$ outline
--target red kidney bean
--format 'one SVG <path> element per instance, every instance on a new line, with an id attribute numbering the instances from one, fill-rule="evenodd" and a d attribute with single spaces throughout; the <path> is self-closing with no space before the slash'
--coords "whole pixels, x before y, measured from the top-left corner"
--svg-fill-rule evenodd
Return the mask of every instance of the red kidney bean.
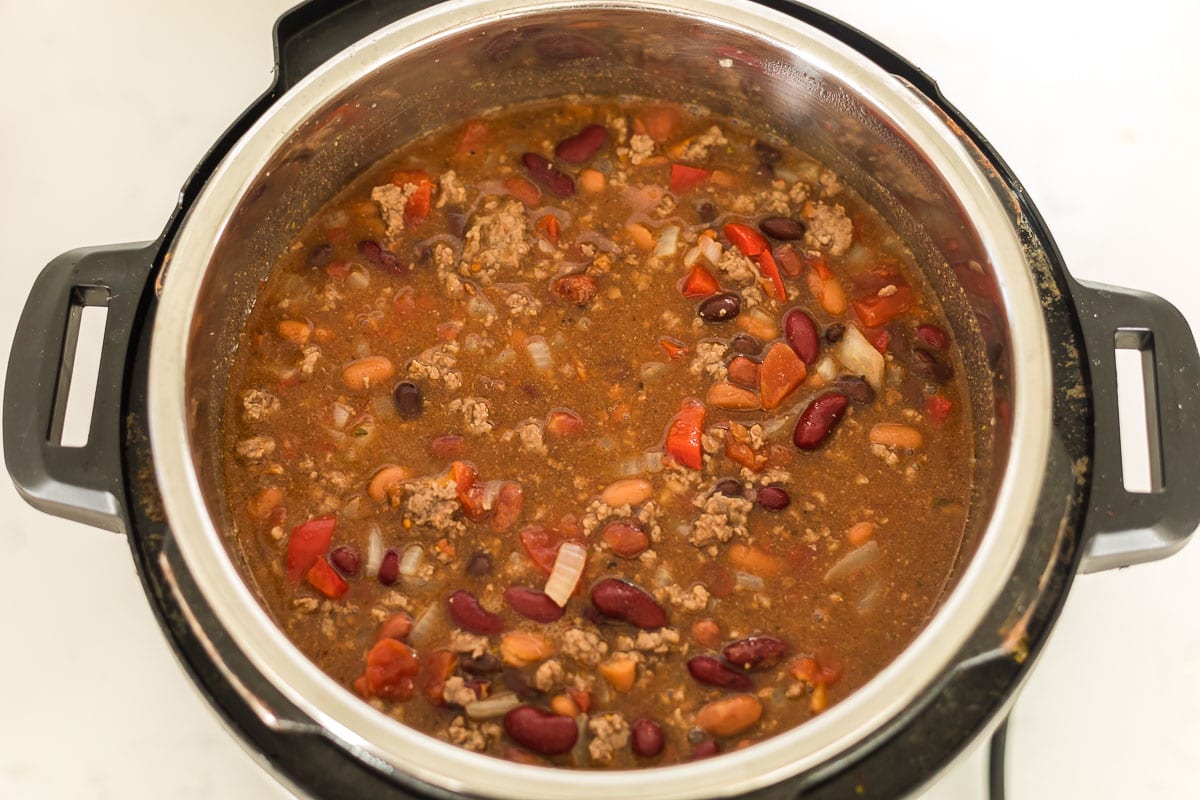
<path id="1" fill-rule="evenodd" d="M 845 394 L 854 402 L 858 404 L 869 404 L 874 402 L 876 395 L 875 391 L 866 380 L 859 376 L 843 375 L 835 379 L 833 383 L 834 387 Z"/>
<path id="2" fill-rule="evenodd" d="M 415 419 L 423 413 L 424 401 L 422 390 L 416 384 L 410 381 L 404 381 L 397 384 L 393 390 L 393 399 L 397 414 L 406 419 Z"/>
<path id="3" fill-rule="evenodd" d="M 481 635 L 494 635 L 500 633 L 504 628 L 504 622 L 501 617 L 484 609 L 475 596 L 466 590 L 457 590 L 449 596 L 447 601 L 449 613 L 453 621 L 462 629 Z"/>
<path id="4" fill-rule="evenodd" d="M 479 552 L 474 554 L 467 563 L 465 570 L 466 574 L 475 577 L 480 577 L 488 574 L 492 571 L 493 563 L 492 557 L 489 553 L 483 552 Z"/>
<path id="5" fill-rule="evenodd" d="M 802 275 L 804 270 L 804 262 L 794 248 L 788 244 L 779 244 L 772 249 L 773 256 L 782 273 L 790 277 L 798 277 Z"/>
<path id="6" fill-rule="evenodd" d="M 757 495 L 757 502 L 765 509 L 772 511 L 778 511 L 790 506 L 790 494 L 782 487 L 774 485 L 759 488 Z"/>
<path id="7" fill-rule="evenodd" d="M 741 308 L 741 295 L 730 293 L 718 293 L 707 298 L 698 305 L 697 312 L 701 319 L 707 322 L 723 322 L 733 319 L 739 315 Z"/>
<path id="8" fill-rule="evenodd" d="M 845 333 L 845 325 L 840 323 L 836 323 L 829 326 L 825 332 L 825 340 L 831 344 L 835 344 L 841 340 Z"/>
<path id="9" fill-rule="evenodd" d="M 640 718 L 631 725 L 631 749 L 636 755 L 646 758 L 656 757 L 662 752 L 664 745 L 664 736 L 661 726 L 655 721 L 645 718 Z"/>
<path id="10" fill-rule="evenodd" d="M 918 349 L 912 351 L 912 370 L 913 374 L 933 380 L 940 383 L 947 381 L 953 376 L 953 368 L 937 359 L 933 354 L 923 350 Z"/>
<path id="11" fill-rule="evenodd" d="M 340 572 L 349 577 L 357 575 L 361 567 L 361 556 L 357 549 L 348 545 L 343 545 L 334 549 L 330 554 L 330 561 Z"/>
<path id="12" fill-rule="evenodd" d="M 663 627 L 668 623 L 665 611 L 653 597 L 643 590 L 631 583 L 613 578 L 606 578 L 597 583 L 591 590 L 591 599 L 594 606 L 605 616 L 621 620 L 642 629 L 655 629 Z"/>
<path id="13" fill-rule="evenodd" d="M 832 391 L 819 396 L 810 402 L 801 414 L 794 429 L 793 442 L 797 448 L 805 450 L 815 450 L 823 444 L 842 417 L 848 403 L 847 395 L 837 391 Z"/>
<path id="14" fill-rule="evenodd" d="M 720 744 L 714 740 L 710 739 L 706 739 L 696 745 L 688 759 L 690 761 L 695 761 L 714 756 L 720 754 L 721 750 Z"/>
<path id="15" fill-rule="evenodd" d="M 394 254 L 384 249 L 376 242 L 372 240 L 363 240 L 358 243 L 357 248 L 358 252 L 366 259 L 377 265 L 393 271 L 398 270 L 399 266 L 397 258 Z"/>
<path id="16" fill-rule="evenodd" d="M 522 162 L 532 180 L 546 190 L 560 198 L 570 198 L 575 192 L 575 187 L 573 179 L 556 168 L 545 158 L 535 153 L 525 153 L 522 157 Z"/>
<path id="17" fill-rule="evenodd" d="M 583 273 L 577 273 L 561 277 L 553 282 L 552 289 L 555 294 L 569 302 L 582 306 L 586 305 L 594 298 L 597 291 L 597 285 L 595 279 Z"/>
<path id="18" fill-rule="evenodd" d="M 449 459 L 456 458 L 462 454 L 464 447 L 464 438 L 459 435 L 447 435 L 434 438 L 430 444 L 430 452 L 435 458 L 442 459 Z"/>
<path id="19" fill-rule="evenodd" d="M 384 585 L 391 585 L 395 583 L 399 575 L 399 563 L 400 559 L 399 554 L 396 550 L 388 549 L 383 555 L 377 575 L 379 582 Z"/>
<path id="20" fill-rule="evenodd" d="M 805 364 L 810 365 L 816 362 L 820 352 L 820 343 L 816 325 L 811 316 L 801 309 L 793 309 L 785 314 L 783 322 L 786 341 Z"/>
<path id="21" fill-rule="evenodd" d="M 507 734 L 519 744 L 542 755 L 557 755 L 570 751 L 578 738 L 578 729 L 575 720 L 571 717 L 563 716 L 528 705 L 522 705 L 511 710 L 504 716 L 504 727 Z"/>
<path id="22" fill-rule="evenodd" d="M 605 126 L 598 124 L 589 124 L 578 133 L 559 142 L 555 148 L 555 155 L 564 162 L 575 165 L 581 164 L 589 160 L 603 147 L 607 140 L 608 132 Z"/>
<path id="23" fill-rule="evenodd" d="M 731 643 L 724 648 L 723 654 L 730 663 L 750 671 L 764 670 L 775 666 L 788 651 L 788 646 L 783 640 L 769 636 L 750 636 Z"/>
<path id="24" fill-rule="evenodd" d="M 565 611 L 543 592 L 523 586 L 514 586 L 506 590 L 504 596 L 508 605 L 519 614 L 534 621 L 545 623 L 556 621 L 564 615 Z"/>
<path id="25" fill-rule="evenodd" d="M 916 337 L 922 344 L 932 349 L 940 352 L 946 350 L 949 346 L 949 338 L 945 332 L 939 327 L 934 325 L 919 325 L 916 330 Z"/>
<path id="26" fill-rule="evenodd" d="M 752 691 L 753 683 L 749 677 L 733 669 L 714 657 L 702 655 L 691 658 L 687 663 L 687 668 L 692 677 L 700 683 L 732 691 Z"/>
<path id="27" fill-rule="evenodd" d="M 806 232 L 806 225 L 801 221 L 786 217 L 776 216 L 766 218 L 760 221 L 759 228 L 764 234 L 778 240 L 787 241 L 793 241 L 803 239 Z"/>

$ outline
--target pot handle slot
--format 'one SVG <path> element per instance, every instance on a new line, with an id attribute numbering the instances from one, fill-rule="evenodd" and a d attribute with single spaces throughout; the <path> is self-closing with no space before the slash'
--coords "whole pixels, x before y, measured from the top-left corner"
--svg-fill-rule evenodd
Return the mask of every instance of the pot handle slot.
<path id="1" fill-rule="evenodd" d="M 1085 522 L 1086 543 L 1080 571 L 1092 572 L 1165 558 L 1182 547 L 1200 522 L 1200 358 L 1195 338 L 1182 314 L 1165 299 L 1139 291 L 1081 282 L 1073 292 L 1083 328 L 1094 404 L 1094 461 L 1089 510 Z M 1139 352 L 1145 407 L 1145 428 L 1149 459 L 1149 485 L 1145 491 L 1129 491 L 1123 465 L 1117 382 L 1118 351 Z M 1135 422 L 1141 414 L 1130 415 Z"/>
<path id="2" fill-rule="evenodd" d="M 133 326 L 157 252 L 156 242 L 74 250 L 57 257 L 44 268 L 31 289 L 17 327 L 9 359 L 3 409 L 3 445 L 7 468 L 20 495 L 35 508 L 50 514 L 116 532 L 126 531 L 125 497 L 121 461 L 122 401 L 125 388 L 126 359 Z M 63 445 L 62 436 L 84 308 L 106 306 L 105 325 L 99 344 L 99 362 L 85 443 L 78 446 Z"/>

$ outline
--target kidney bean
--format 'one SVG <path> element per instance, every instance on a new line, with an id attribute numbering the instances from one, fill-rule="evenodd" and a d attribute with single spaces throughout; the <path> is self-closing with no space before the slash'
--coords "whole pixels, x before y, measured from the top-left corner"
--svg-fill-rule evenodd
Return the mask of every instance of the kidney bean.
<path id="1" fill-rule="evenodd" d="M 467 563 L 465 570 L 467 574 L 477 578 L 488 574 L 492 571 L 493 564 L 493 560 L 491 555 L 485 552 L 478 552 L 473 555 Z"/>
<path id="2" fill-rule="evenodd" d="M 820 353 L 820 342 L 816 325 L 811 316 L 801 309 L 792 309 L 785 314 L 783 321 L 785 337 L 788 343 L 806 365 L 811 365 L 815 363 Z"/>
<path id="3" fill-rule="evenodd" d="M 707 298 L 698 305 L 697 312 L 701 319 L 707 322 L 723 322 L 736 318 L 741 310 L 741 295 L 730 293 L 718 293 Z"/>
<path id="4" fill-rule="evenodd" d="M 783 509 L 790 505 L 790 496 L 786 490 L 782 487 L 774 485 L 759 488 L 757 495 L 757 502 L 765 509 L 772 511 L 778 511 Z"/>
<path id="5" fill-rule="evenodd" d="M 399 265 L 397 257 L 392 253 L 383 249 L 379 243 L 372 240 L 363 240 L 358 243 L 357 248 L 359 254 L 372 263 L 392 271 L 398 271 Z"/>
<path id="6" fill-rule="evenodd" d="M 728 377 L 731 382 L 743 387 L 755 389 L 759 387 L 760 371 L 759 365 L 745 356 L 737 356 L 728 363 L 727 367 Z"/>
<path id="7" fill-rule="evenodd" d="M 691 633 L 696 642 L 707 648 L 714 648 L 719 644 L 720 638 L 720 628 L 718 624 L 710 618 L 702 618 L 693 623 L 691 629 Z"/>
<path id="8" fill-rule="evenodd" d="M 564 162 L 575 165 L 581 164 L 592 158 L 606 143 L 608 136 L 607 128 L 599 124 L 591 124 L 583 128 L 580 132 L 561 141 L 555 146 L 555 155 Z"/>
<path id="9" fill-rule="evenodd" d="M 613 578 L 606 578 L 597 583 L 591 590 L 591 599 L 594 606 L 605 616 L 621 620 L 642 629 L 655 629 L 663 627 L 668 623 L 665 611 L 653 597 L 632 583 Z"/>
<path id="10" fill-rule="evenodd" d="M 415 419 L 422 414 L 424 406 L 423 394 L 419 386 L 410 381 L 403 381 L 395 385 L 392 393 L 394 404 L 398 414 L 405 419 Z"/>
<path id="11" fill-rule="evenodd" d="M 361 567 L 361 556 L 357 549 L 348 545 L 341 545 L 333 550 L 330 554 L 330 561 L 341 573 L 349 577 L 357 575 Z"/>
<path id="12" fill-rule="evenodd" d="M 741 497 L 744 493 L 744 488 L 742 482 L 735 478 L 724 478 L 716 483 L 713 488 L 713 491 L 729 497 Z"/>
<path id="13" fill-rule="evenodd" d="M 475 596 L 466 590 L 457 590 L 448 597 L 447 603 L 450 616 L 459 627 L 470 632 L 482 635 L 492 635 L 500 633 L 504 628 L 504 622 L 502 618 L 495 614 L 484 609 Z"/>
<path id="14" fill-rule="evenodd" d="M 399 553 L 395 550 L 389 548 L 383 555 L 377 575 L 379 582 L 384 585 L 393 585 L 399 577 Z"/>
<path id="15" fill-rule="evenodd" d="M 937 325 L 919 325 L 916 330 L 916 337 L 920 343 L 932 349 L 940 352 L 946 350 L 949 346 L 949 338 L 945 332 Z"/>
<path id="16" fill-rule="evenodd" d="M 831 344 L 835 344 L 841 340 L 845 333 L 845 325 L 840 323 L 836 323 L 829 326 L 825 332 L 825 340 Z"/>
<path id="17" fill-rule="evenodd" d="M 727 737 L 734 736 L 748 729 L 758 721 L 762 713 L 762 706 L 759 700 L 750 695 L 743 694 L 711 701 L 700 709 L 696 715 L 696 724 L 706 732 L 714 736 Z"/>
<path id="18" fill-rule="evenodd" d="M 582 306 L 586 305 L 594 298 L 597 291 L 597 287 L 595 279 L 585 273 L 577 273 L 560 277 L 553 282 L 552 289 L 555 294 L 569 302 Z"/>
<path id="19" fill-rule="evenodd" d="M 499 532 L 505 531 L 511 527 L 519 520 L 523 507 L 523 488 L 519 483 L 512 481 L 506 481 L 501 484 L 493 509 L 493 513 L 490 523 L 492 530 Z"/>
<path id="20" fill-rule="evenodd" d="M 724 648 L 723 654 L 730 663 L 749 671 L 755 671 L 768 669 L 776 665 L 788 651 L 788 646 L 783 640 L 769 636 L 749 636 L 731 643 Z"/>
<path id="21" fill-rule="evenodd" d="M 614 521 L 607 524 L 602 532 L 602 537 L 616 555 L 626 558 L 635 558 L 647 549 L 649 545 L 649 537 L 634 521 Z"/>
<path id="22" fill-rule="evenodd" d="M 843 375 L 834 380 L 833 385 L 836 389 L 844 393 L 855 403 L 867 405 L 875 401 L 876 394 L 873 388 L 866 380 L 859 376 Z"/>
<path id="23" fill-rule="evenodd" d="M 719 743 L 711 739 L 705 739 L 696 744 L 688 759 L 690 761 L 695 761 L 711 757 L 721 753 L 721 748 Z"/>
<path id="24" fill-rule="evenodd" d="M 462 454 L 464 447 L 464 437 L 457 435 L 448 435 L 438 437 L 432 440 L 430 444 L 430 452 L 435 458 L 442 459 L 451 459 L 456 458 Z"/>
<path id="25" fill-rule="evenodd" d="M 646 758 L 656 757 L 662 752 L 664 745 L 664 736 L 661 726 L 655 721 L 645 718 L 640 718 L 631 725 L 631 749 L 636 755 Z"/>
<path id="26" fill-rule="evenodd" d="M 410 615 L 402 611 L 393 615 L 383 622 L 377 630 L 375 637 L 375 641 L 387 638 L 402 640 L 406 639 L 412 627 L 412 619 Z"/>
<path id="27" fill-rule="evenodd" d="M 746 333 L 738 333 L 731 338 L 729 345 L 734 351 L 745 355 L 752 356 L 759 355 L 762 351 L 762 346 L 754 336 Z"/>
<path id="28" fill-rule="evenodd" d="M 484 653 L 478 656 L 470 657 L 460 657 L 459 666 L 463 672 L 473 675 L 489 675 L 500 671 L 503 667 L 502 663 L 496 656 L 489 653 Z"/>
<path id="29" fill-rule="evenodd" d="M 728 690 L 739 691 L 749 691 L 753 689 L 753 683 L 749 677 L 733 669 L 714 657 L 705 655 L 690 658 L 687 663 L 687 668 L 692 677 L 700 683 Z"/>
<path id="30" fill-rule="evenodd" d="M 772 216 L 759 221 L 759 228 L 764 234 L 778 240 L 787 241 L 803 240 L 807 228 L 803 222 L 791 218 L 779 216 Z"/>
<path id="31" fill-rule="evenodd" d="M 841 419 L 849 402 L 846 395 L 838 391 L 831 391 L 819 396 L 810 402 L 799 417 L 793 433 L 793 442 L 797 448 L 805 450 L 814 450 L 822 445 Z"/>
<path id="32" fill-rule="evenodd" d="M 912 351 L 912 373 L 941 383 L 950 379 L 953 375 L 952 367 L 938 360 L 936 356 L 924 350 L 918 349 Z"/>
<path id="33" fill-rule="evenodd" d="M 777 265 L 783 274 L 789 277 L 800 277 L 804 270 L 804 262 L 794 248 L 789 244 L 779 244 L 772 249 L 772 253 Z"/>
<path id="34" fill-rule="evenodd" d="M 307 258 L 308 265 L 317 267 L 326 265 L 332 260 L 333 252 L 332 246 L 328 243 L 324 243 L 312 249 Z"/>
<path id="35" fill-rule="evenodd" d="M 548 595 L 541 591 L 522 586 L 514 586 L 506 590 L 504 596 L 508 605 L 519 614 L 534 621 L 545 623 L 553 622 L 561 618 L 565 612 L 563 608 L 558 606 Z"/>
<path id="36" fill-rule="evenodd" d="M 522 157 L 522 162 L 532 180 L 544 189 L 561 198 L 570 198 L 575 192 L 575 187 L 573 179 L 556 168 L 545 158 L 535 153 L 525 153 Z"/>
<path id="37" fill-rule="evenodd" d="M 558 755 L 571 750 L 577 739 L 579 732 L 574 718 L 558 715 L 533 706 L 523 705 L 509 711 L 504 718 L 504 727 L 507 734 L 519 744 L 542 755 Z"/>

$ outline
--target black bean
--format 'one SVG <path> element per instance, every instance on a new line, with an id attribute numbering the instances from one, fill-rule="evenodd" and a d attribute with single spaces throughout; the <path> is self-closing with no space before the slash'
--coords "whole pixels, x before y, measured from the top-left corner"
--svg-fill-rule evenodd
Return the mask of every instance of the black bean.
<path id="1" fill-rule="evenodd" d="M 707 298 L 698 305 L 698 313 L 700 318 L 707 322 L 723 322 L 736 318 L 741 311 L 741 295 L 730 293 L 718 293 Z"/>
<path id="2" fill-rule="evenodd" d="M 756 356 L 760 354 L 762 350 L 762 346 L 754 336 L 746 333 L 738 333 L 730 339 L 730 347 L 736 352 L 750 356 Z"/>
<path id="3" fill-rule="evenodd" d="M 757 500 L 760 505 L 767 510 L 776 511 L 786 508 L 790 503 L 790 495 L 783 487 L 775 485 L 771 485 L 760 488 L 757 495 Z"/>
<path id="4" fill-rule="evenodd" d="M 483 675 L 492 674 L 501 670 L 502 665 L 499 659 L 495 656 L 489 653 L 484 653 L 478 656 L 461 658 L 459 662 L 459 666 L 463 672 L 474 675 Z"/>
<path id="5" fill-rule="evenodd" d="M 492 571 L 493 564 L 493 560 L 491 555 L 485 552 L 480 552 L 473 555 L 468 562 L 465 569 L 467 574 L 476 577 L 487 575 Z"/>
<path id="6" fill-rule="evenodd" d="M 742 482 L 735 478 L 724 478 L 716 483 L 713 489 L 716 493 L 731 497 L 741 497 L 744 493 L 744 488 Z"/>
<path id="7" fill-rule="evenodd" d="M 835 344 L 843 338 L 845 331 L 845 326 L 839 322 L 831 325 L 826 329 L 824 334 L 826 341 L 831 344 Z"/>
<path id="8" fill-rule="evenodd" d="M 705 223 L 712 222 L 718 215 L 717 209 L 713 203 L 706 201 L 701 203 L 697 207 L 697 212 L 700 220 Z"/>
<path id="9" fill-rule="evenodd" d="M 311 266 L 323 266 L 329 263 L 332 259 L 333 253 L 333 249 L 330 244 L 326 243 L 314 248 L 308 255 L 307 263 Z"/>
<path id="10" fill-rule="evenodd" d="M 949 380 L 953 375 L 952 367 L 940 361 L 937 357 L 925 350 L 915 349 L 912 352 L 912 371 L 916 374 L 933 380 L 940 383 Z"/>
<path id="11" fill-rule="evenodd" d="M 419 386 L 410 381 L 403 381 L 395 385 L 393 392 L 393 399 L 398 414 L 405 419 L 414 419 L 422 415 L 424 404 L 423 394 Z"/>
<path id="12" fill-rule="evenodd" d="M 456 206 L 452 207 L 447 207 L 446 212 L 447 227 L 452 236 L 461 238 L 464 234 L 466 230 L 466 213 L 459 207 Z"/>
<path id="13" fill-rule="evenodd" d="M 876 393 L 869 383 L 860 376 L 842 375 L 834 380 L 833 386 L 846 395 L 856 404 L 868 405 L 875 401 Z"/>
<path id="14" fill-rule="evenodd" d="M 515 693 L 523 700 L 529 701 L 537 699 L 541 694 L 535 687 L 531 685 L 527 677 L 515 668 L 507 668 L 503 670 L 502 681 L 504 686 Z"/>
<path id="15" fill-rule="evenodd" d="M 794 241 L 803 239 L 806 232 L 806 225 L 801 221 L 786 217 L 776 216 L 766 218 L 760 221 L 759 228 L 764 234 L 778 240 L 787 241 Z"/>
<path id="16" fill-rule="evenodd" d="M 772 165 L 779 162 L 782 158 L 782 154 L 780 150 L 764 142 L 756 140 L 753 144 L 759 163 L 766 165 Z"/>

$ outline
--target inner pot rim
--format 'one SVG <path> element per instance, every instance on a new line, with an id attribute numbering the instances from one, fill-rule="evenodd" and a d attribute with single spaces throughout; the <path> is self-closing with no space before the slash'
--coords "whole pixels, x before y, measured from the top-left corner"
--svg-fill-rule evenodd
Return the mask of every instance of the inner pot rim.
<path id="1" fill-rule="evenodd" d="M 901 712 L 948 667 L 1004 587 L 1028 534 L 1049 446 L 1051 393 L 1049 348 L 1036 287 L 1012 222 L 976 161 L 922 98 L 844 44 L 781 13 L 739 0 L 656 0 L 652 3 L 531 0 L 515 10 L 508 0 L 454 1 L 408 16 L 363 39 L 314 71 L 267 111 L 224 158 L 190 210 L 176 240 L 154 328 L 149 369 L 148 416 L 152 452 L 165 512 L 193 580 L 229 636 L 269 682 L 359 758 L 365 753 L 423 781 L 451 790 L 510 798 L 609 798 L 621 792 L 644 798 L 686 798 L 746 791 L 778 782 L 837 756 Z M 675 766 L 618 771 L 546 769 L 477 755 L 416 731 L 378 712 L 328 677 L 294 646 L 260 606 L 231 559 L 205 505 L 191 455 L 189 423 L 195 412 L 186 392 L 184 372 L 201 283 L 237 203 L 280 146 L 333 94 L 407 53 L 469 29 L 558 12 L 563 17 L 591 8 L 682 16 L 747 33 L 838 76 L 877 112 L 903 132 L 940 172 L 973 222 L 995 268 L 1010 323 L 1013 370 L 1012 443 L 987 528 L 971 563 L 932 620 L 891 664 L 848 698 L 812 720 L 747 749 L 713 759 Z"/>

